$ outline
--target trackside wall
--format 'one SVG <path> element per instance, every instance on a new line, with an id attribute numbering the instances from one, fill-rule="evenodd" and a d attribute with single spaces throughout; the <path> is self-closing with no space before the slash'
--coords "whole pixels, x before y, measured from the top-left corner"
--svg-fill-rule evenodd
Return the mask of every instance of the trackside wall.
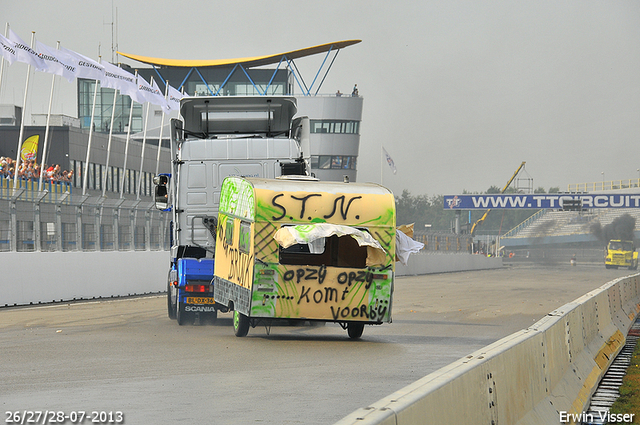
<path id="1" fill-rule="evenodd" d="M 166 291 L 169 255 L 168 251 L 125 251 L 75 252 L 1 252 L 4 278 L 0 282 L 0 307 L 44 303 L 55 301 L 136 295 Z M 411 256 L 407 267 L 397 263 L 396 275 L 400 276 L 502 267 L 502 259 L 467 254 L 417 255 Z"/>
<path id="2" fill-rule="evenodd" d="M 640 311 L 640 274 L 613 281 L 552 312 L 529 328 L 508 336 L 449 365 L 380 400 L 368 407 L 359 409 L 336 423 L 340 425 L 355 424 L 361 425 L 370 424 L 400 425 L 409 424 L 500 424 L 537 425 L 547 423 L 560 423 L 560 413 L 580 415 L 586 409 L 591 397 L 604 373 L 624 344 L 626 334 Z"/>
<path id="3" fill-rule="evenodd" d="M 111 252 L 46 252 L 42 253 L 8 252 L 1 253 L 2 258 L 3 278 L 0 282 L 0 307 L 7 306 L 45 303 L 54 301 L 135 295 L 166 291 L 169 255 L 167 251 L 115 251 Z"/>

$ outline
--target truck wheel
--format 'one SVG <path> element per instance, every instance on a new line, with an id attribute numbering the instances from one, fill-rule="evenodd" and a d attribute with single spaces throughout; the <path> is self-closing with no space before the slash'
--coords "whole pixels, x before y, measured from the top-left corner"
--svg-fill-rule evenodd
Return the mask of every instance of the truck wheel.
<path id="1" fill-rule="evenodd" d="M 188 314 L 189 313 L 185 312 L 185 308 L 184 304 L 182 304 L 178 303 L 177 308 L 176 320 L 180 326 L 185 325 Z"/>
<path id="2" fill-rule="evenodd" d="M 168 282 L 167 287 L 167 299 L 168 317 L 175 320 L 176 318 L 176 307 L 174 302 L 172 302 L 171 284 L 172 283 Z"/>
<path id="3" fill-rule="evenodd" d="M 362 336 L 364 328 L 364 323 L 352 322 L 347 324 L 347 328 L 348 336 L 352 339 L 358 339 Z"/>
<path id="4" fill-rule="evenodd" d="M 233 322 L 234 328 L 234 332 L 237 337 L 245 337 L 248 333 L 250 324 L 249 319 L 247 316 L 235 310 L 234 313 Z"/>

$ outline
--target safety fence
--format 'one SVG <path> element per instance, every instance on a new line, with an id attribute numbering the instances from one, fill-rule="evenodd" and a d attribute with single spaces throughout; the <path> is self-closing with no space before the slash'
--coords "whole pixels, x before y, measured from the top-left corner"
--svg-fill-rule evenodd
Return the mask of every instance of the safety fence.
<path id="1" fill-rule="evenodd" d="M 624 344 L 627 333 L 640 311 L 640 274 L 613 281 L 552 312 L 529 328 L 506 337 L 435 372 L 365 408 L 359 409 L 336 424 L 340 425 L 355 424 L 361 425 L 374 424 L 454 424 L 458 425 L 495 424 L 533 425 L 557 423 L 580 423 L 600 380 Z"/>
<path id="2" fill-rule="evenodd" d="M 573 184 L 569 184 L 567 189 L 569 193 L 582 192 L 587 192 L 611 190 L 615 190 L 640 187 L 640 177 L 637 179 L 626 179 L 618 180 L 593 182 Z"/>
<path id="3" fill-rule="evenodd" d="M 0 252 L 100 251 L 169 250 L 169 217 L 167 213 L 156 210 L 148 197 L 146 201 L 120 198 L 110 199 L 105 197 L 72 194 L 67 184 L 48 184 L 42 192 L 37 190 L 38 182 L 22 182 L 16 189 L 0 186 Z"/>
<path id="4" fill-rule="evenodd" d="M 467 235 L 462 235 L 451 233 L 416 233 L 414 235 L 415 240 L 424 244 L 423 252 L 454 253 L 471 253 L 473 238 Z"/>

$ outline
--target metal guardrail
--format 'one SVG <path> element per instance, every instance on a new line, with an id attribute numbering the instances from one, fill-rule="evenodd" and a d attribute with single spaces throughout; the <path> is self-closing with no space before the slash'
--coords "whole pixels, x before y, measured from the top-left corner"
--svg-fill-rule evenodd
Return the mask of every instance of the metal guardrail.
<path id="1" fill-rule="evenodd" d="M 615 190 L 631 188 L 640 188 L 640 178 L 636 179 L 628 179 L 607 181 L 595 182 L 572 184 L 568 184 L 568 192 L 586 192 L 610 190 Z"/>
<path id="2" fill-rule="evenodd" d="M 419 252 L 424 253 L 433 252 L 444 253 L 471 253 L 473 238 L 467 235 L 451 234 L 446 233 L 442 234 L 430 233 L 414 233 L 414 240 L 424 243 L 424 248 Z"/>
<path id="3" fill-rule="evenodd" d="M 100 251 L 120 251 L 169 250 L 169 214 L 154 209 L 154 204 L 149 200 L 112 199 L 96 196 L 73 195 L 69 183 L 48 183 L 42 192 L 37 190 L 38 182 L 19 180 L 17 188 L 13 191 L 13 182 L 8 179 L 0 179 L 0 252 Z"/>

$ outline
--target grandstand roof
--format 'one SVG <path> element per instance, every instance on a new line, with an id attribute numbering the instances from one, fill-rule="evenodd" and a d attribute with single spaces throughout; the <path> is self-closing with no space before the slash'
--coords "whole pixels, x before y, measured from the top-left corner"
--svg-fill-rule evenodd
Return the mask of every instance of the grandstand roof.
<path id="1" fill-rule="evenodd" d="M 194 60 L 168 59 L 156 58 L 119 52 L 117 53 L 128 58 L 141 62 L 157 66 L 184 67 L 226 67 L 240 64 L 246 67 L 255 67 L 279 63 L 283 57 L 290 59 L 295 59 L 339 49 L 362 42 L 359 40 L 346 40 L 337 42 L 329 43 L 292 51 L 288 52 L 264 56 L 230 59 Z"/>

